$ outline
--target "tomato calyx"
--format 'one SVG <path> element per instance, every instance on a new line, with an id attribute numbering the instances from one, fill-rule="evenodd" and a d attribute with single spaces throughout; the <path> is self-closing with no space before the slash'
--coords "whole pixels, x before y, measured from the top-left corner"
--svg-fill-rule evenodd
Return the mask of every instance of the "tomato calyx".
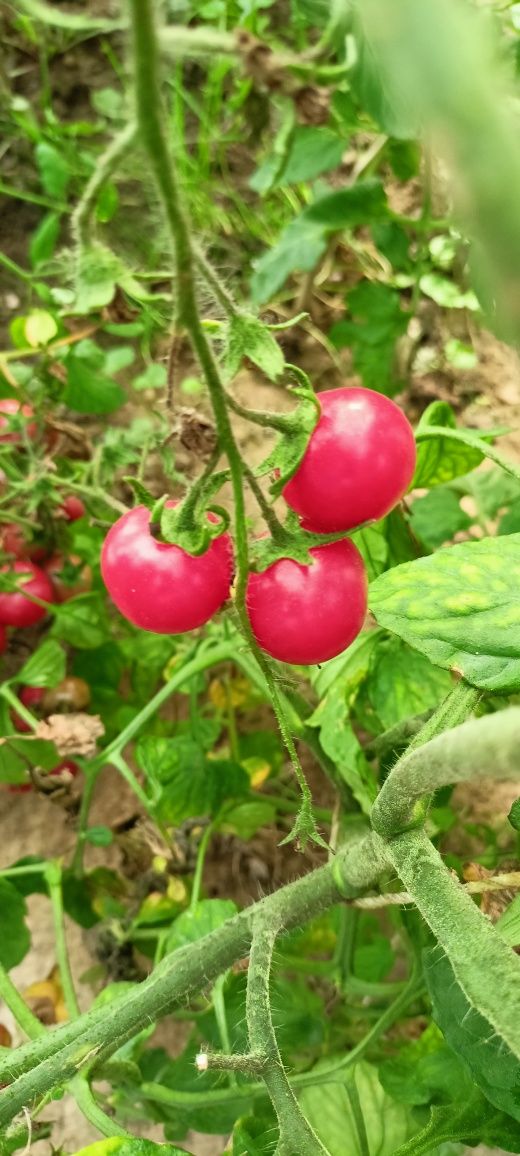
<path id="1" fill-rule="evenodd" d="M 271 525 L 269 535 L 265 534 L 258 538 L 252 543 L 250 551 L 250 571 L 257 573 L 261 573 L 274 563 L 282 559 L 289 558 L 303 565 L 312 566 L 315 560 L 311 551 L 317 547 L 322 547 L 348 538 L 352 534 L 342 531 L 328 534 L 314 533 L 303 528 L 293 511 L 289 511 L 284 524 Z"/>
<path id="2" fill-rule="evenodd" d="M 315 394 L 309 381 L 305 378 L 305 384 L 291 388 L 290 392 L 301 400 L 293 413 L 273 415 L 272 427 L 279 431 L 279 437 L 272 451 L 255 471 L 255 475 L 259 477 L 276 471 L 276 475 L 270 487 L 273 496 L 279 496 L 287 483 L 296 472 L 306 452 L 309 439 L 318 423 L 321 412 L 319 397 Z"/>

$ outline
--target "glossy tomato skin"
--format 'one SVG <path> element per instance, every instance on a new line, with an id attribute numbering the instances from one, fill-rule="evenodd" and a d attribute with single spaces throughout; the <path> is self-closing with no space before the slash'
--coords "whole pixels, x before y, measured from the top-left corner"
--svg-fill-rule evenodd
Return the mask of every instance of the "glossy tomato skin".
<path id="1" fill-rule="evenodd" d="M 229 535 L 225 533 L 214 539 L 205 553 L 199 556 L 190 555 L 178 546 L 165 544 L 155 539 L 149 530 L 150 512 L 143 506 L 138 506 L 121 517 L 111 528 L 104 542 L 101 558 L 101 571 L 107 590 L 118 609 L 129 621 L 142 629 L 165 634 L 183 633 L 200 627 L 212 617 L 228 598 L 233 575 L 233 559 Z"/>
<path id="2" fill-rule="evenodd" d="M 382 394 L 364 388 L 340 388 L 319 394 L 321 414 L 299 468 L 284 488 L 283 495 L 288 504 L 301 516 L 304 528 L 323 533 L 349 530 L 363 523 L 381 519 L 400 501 L 409 487 L 415 471 L 416 451 L 413 431 L 406 417 L 394 402 Z"/>
<path id="3" fill-rule="evenodd" d="M 51 580 L 46 572 L 28 560 L 22 560 L 0 567 L 0 572 L 12 575 L 19 575 L 21 579 L 19 591 L 9 592 L 0 591 L 0 624 L 23 628 L 34 624 L 42 619 L 47 612 L 44 608 L 26 598 L 22 592 L 23 588 L 30 594 L 47 602 L 54 602 L 54 593 Z"/>
<path id="4" fill-rule="evenodd" d="M 311 549 L 313 564 L 305 565 L 288 558 L 276 561 L 263 572 L 250 574 L 247 585 L 246 606 L 253 633 L 260 647 L 274 658 L 290 664 L 307 665 L 323 662 L 338 655 L 351 644 L 362 628 L 367 610 L 367 577 L 361 554 L 350 540 L 344 540 Z"/>
<path id="5" fill-rule="evenodd" d="M 34 412 L 31 406 L 25 404 L 21 404 L 16 398 L 5 398 L 0 400 L 0 443 L 16 443 L 23 440 L 21 431 L 11 429 L 9 418 L 15 415 L 20 414 L 28 419 L 34 417 Z M 37 428 L 35 422 L 28 421 L 27 432 L 30 437 L 34 436 Z"/>
<path id="6" fill-rule="evenodd" d="M 86 511 L 84 504 L 79 497 L 72 495 L 68 495 L 63 501 L 59 509 L 65 518 L 69 521 L 74 521 L 80 519 L 85 515 Z"/>

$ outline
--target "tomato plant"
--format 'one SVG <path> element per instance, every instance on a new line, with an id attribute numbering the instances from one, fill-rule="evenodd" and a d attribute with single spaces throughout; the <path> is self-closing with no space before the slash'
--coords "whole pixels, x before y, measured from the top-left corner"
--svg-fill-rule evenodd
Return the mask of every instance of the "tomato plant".
<path id="1" fill-rule="evenodd" d="M 51 1148 L 73 1156 L 207 1156 L 458 1156 L 470 1147 L 520 1153 L 519 865 L 520 631 L 517 578 L 520 547 L 517 382 L 520 154 L 515 113 L 519 78 L 517 5 L 469 5 L 461 0 L 406 0 L 337 4 L 308 0 L 71 5 L 21 0 L 2 15 L 6 50 L 2 70 L 2 324 L 0 370 L 0 1156 Z M 71 921 L 88 959 L 77 962 Z M 78 1108 L 70 1129 L 67 1096 Z"/>

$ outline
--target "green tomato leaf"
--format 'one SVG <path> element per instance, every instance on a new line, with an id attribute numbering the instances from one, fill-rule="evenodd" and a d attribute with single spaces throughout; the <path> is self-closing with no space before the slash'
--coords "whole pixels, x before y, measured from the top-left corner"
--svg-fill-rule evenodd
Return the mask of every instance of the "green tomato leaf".
<path id="1" fill-rule="evenodd" d="M 102 371 L 93 369 L 89 361 L 78 355 L 77 351 L 72 350 L 66 359 L 67 375 L 67 385 L 62 396 L 63 402 L 71 409 L 79 413 L 94 414 L 110 414 L 126 402 L 126 391 Z"/>
<path id="2" fill-rule="evenodd" d="M 437 705 L 441 699 L 447 695 L 452 687 L 452 679 L 448 672 L 434 666 L 423 655 L 409 647 L 399 639 L 395 638 L 380 642 L 368 683 L 369 699 L 382 725 L 383 730 L 387 730 L 408 717 L 419 714 Z"/>
<path id="3" fill-rule="evenodd" d="M 102 612 L 102 607 L 98 600 L 93 599 L 91 594 L 82 595 L 54 608 L 54 623 L 52 629 L 53 636 L 79 649 L 95 649 L 101 646 L 106 640 L 106 628 Z"/>
<path id="4" fill-rule="evenodd" d="M 337 232 L 386 217 L 388 212 L 386 197 L 382 184 L 376 180 L 368 180 L 325 195 L 308 207 L 284 229 L 276 245 L 262 256 L 255 264 L 251 285 L 252 298 L 258 305 L 270 299 L 284 283 L 292 271 L 312 271 L 327 248 L 327 238 Z"/>
<path id="5" fill-rule="evenodd" d="M 64 652 L 58 642 L 48 638 L 36 650 L 18 672 L 17 679 L 20 683 L 36 687 L 54 687 L 65 677 L 66 669 L 66 660 Z"/>
<path id="6" fill-rule="evenodd" d="M 481 462 L 484 456 L 482 450 L 450 439 L 439 434 L 439 438 L 417 443 L 417 462 L 415 474 L 411 488 L 430 488 L 450 481 L 475 469 Z M 449 429 L 456 429 L 456 420 L 452 409 L 447 403 L 438 401 L 432 403 L 423 414 L 417 428 L 417 435 L 431 427 L 445 427 Z"/>
<path id="7" fill-rule="evenodd" d="M 132 385 L 135 390 L 156 389 L 164 388 L 167 381 L 167 370 L 165 365 L 156 363 L 152 363 L 140 374 L 133 379 Z"/>
<path id="8" fill-rule="evenodd" d="M 497 921 L 495 925 L 497 930 L 510 946 L 515 948 L 520 945 L 520 896 L 517 894 Z M 509 818 L 511 822 L 511 812 Z"/>
<path id="9" fill-rule="evenodd" d="M 345 1083 L 336 1082 L 304 1089 L 299 1098 L 303 1112 L 331 1156 L 341 1156 L 358 1151 L 358 1132 L 348 1093 L 348 1082 L 354 1079 L 366 1130 L 369 1152 L 375 1156 L 394 1156 L 395 1151 L 418 1130 L 411 1109 L 392 1100 L 381 1085 L 376 1068 L 368 1063 L 362 1062 L 356 1065 L 355 1074 L 345 1072 Z M 321 1067 L 318 1063 L 313 1070 L 318 1075 Z M 327 1067 L 332 1067 L 329 1059 Z"/>
<path id="10" fill-rule="evenodd" d="M 468 529 L 473 521 L 461 507 L 459 498 L 452 490 L 444 486 L 439 486 L 422 498 L 416 499 L 413 503 L 410 516 L 410 526 L 416 538 L 428 549 L 433 551 L 452 538 L 457 532 Z"/>
<path id="11" fill-rule="evenodd" d="M 515 830 L 520 831 L 520 798 L 513 803 L 508 818 L 511 825 Z"/>
<path id="12" fill-rule="evenodd" d="M 486 539 L 445 548 L 434 555 L 401 565 L 380 576 L 370 587 L 369 603 L 377 621 L 424 655 L 434 664 L 459 673 L 475 686 L 500 693 L 511 693 L 520 691 L 520 607 L 518 599 L 517 576 L 520 563 L 520 534 L 498 539 Z"/>
<path id="13" fill-rule="evenodd" d="M 271 299 L 283 285 L 291 273 L 298 271 L 307 272 L 312 270 L 326 251 L 327 244 L 326 233 L 322 222 L 310 221 L 303 214 L 291 221 L 283 231 L 276 245 L 269 250 L 253 263 L 254 272 L 251 281 L 251 299 L 257 304 L 262 304 Z"/>
<path id="14" fill-rule="evenodd" d="M 473 290 L 464 291 L 453 281 L 436 272 L 429 272 L 422 276 L 419 283 L 421 291 L 439 306 L 450 309 L 467 309 L 473 311 L 480 311 L 480 304 Z"/>
<path id="15" fill-rule="evenodd" d="M 173 951 L 190 943 L 196 942 L 204 936 L 216 930 L 229 919 L 236 915 L 238 910 L 234 902 L 230 900 L 216 899 L 207 899 L 199 901 L 193 910 L 186 911 L 177 917 L 167 938 L 166 951 Z"/>
<path id="16" fill-rule="evenodd" d="M 29 245 L 29 256 L 32 268 L 36 269 L 41 265 L 50 260 L 54 253 L 60 231 L 61 215 L 55 212 L 50 212 L 44 216 L 31 237 Z"/>
<path id="17" fill-rule="evenodd" d="M 276 807 L 270 803 L 259 800 L 258 802 L 254 801 L 241 803 L 227 811 L 221 825 L 223 831 L 233 833 L 240 839 L 246 841 L 250 840 L 260 828 L 273 823 L 276 817 Z"/>
<path id="18" fill-rule="evenodd" d="M 24 958 L 30 948 L 30 934 L 25 921 L 27 910 L 25 900 L 15 886 L 7 880 L 0 878 L 0 962 L 5 969 L 9 970 L 19 964 Z"/>
<path id="19" fill-rule="evenodd" d="M 169 1144 L 157 1144 L 149 1140 L 137 1139 L 128 1139 L 121 1137 L 111 1137 L 96 1142 L 76 1152 L 73 1156 L 189 1156 L 188 1151 Z"/>
<path id="20" fill-rule="evenodd" d="M 69 166 L 63 152 L 47 142 L 42 140 L 36 145 L 35 154 L 43 189 L 47 195 L 61 201 L 65 198 L 71 174 Z"/>
<path id="21" fill-rule="evenodd" d="M 358 689 L 367 676 L 379 632 L 375 631 L 360 635 L 345 654 L 324 665 L 315 678 L 316 689 L 322 697 L 319 706 L 306 721 L 306 725 L 319 728 L 320 743 L 324 751 L 334 762 L 340 775 L 349 787 L 365 813 L 369 815 L 377 789 L 372 772 L 350 723 L 350 710 Z"/>
<path id="22" fill-rule="evenodd" d="M 246 1116 L 236 1121 L 233 1132 L 233 1141 L 232 1156 L 274 1156 L 278 1137 L 276 1125 L 273 1118 L 258 1116 Z"/>
<path id="23" fill-rule="evenodd" d="M 385 521 L 372 525 L 368 525 L 351 535 L 352 540 L 362 555 L 367 570 L 368 580 L 372 581 L 386 570 L 388 558 L 388 546 Z"/>
<path id="24" fill-rule="evenodd" d="M 230 319 L 227 332 L 227 344 L 225 356 L 225 370 L 229 378 L 234 378 L 245 356 L 259 367 L 271 381 L 275 382 L 283 371 L 285 362 L 282 350 L 268 327 L 253 315 L 236 314 Z"/>
<path id="25" fill-rule="evenodd" d="M 330 338 L 335 347 L 352 349 L 354 367 L 362 376 L 364 385 L 390 396 L 402 388 L 395 366 L 395 352 L 397 339 L 406 331 L 410 315 L 402 310 L 398 291 L 376 282 L 363 281 L 347 295 L 347 306 L 353 319 L 340 321 L 331 328 Z"/>
<path id="26" fill-rule="evenodd" d="M 109 223 L 119 208 L 119 195 L 116 187 L 111 181 L 107 181 L 102 187 L 98 195 L 96 203 L 96 219 L 102 223 Z"/>
<path id="27" fill-rule="evenodd" d="M 432 1106 L 429 1120 L 426 1126 L 410 1140 L 395 1150 L 394 1156 L 414 1156 L 433 1151 L 437 1153 L 451 1152 L 458 1141 L 470 1146 L 485 1145 L 494 1148 L 499 1145 L 508 1152 L 520 1152 L 520 1138 L 517 1124 L 507 1115 L 496 1111 L 476 1089 L 472 1088 L 465 1099 L 455 1104 Z"/>
<path id="28" fill-rule="evenodd" d="M 75 312 L 79 314 L 87 314 L 101 310 L 112 301 L 123 266 L 118 257 L 106 246 L 100 244 L 96 244 L 84 249 L 80 252 L 77 274 L 76 289 Z"/>
<path id="29" fill-rule="evenodd" d="M 314 180 L 323 173 L 336 168 L 340 163 L 348 143 L 345 137 L 324 126 L 297 126 L 292 133 L 290 145 L 285 161 L 275 152 L 266 159 L 250 180 L 250 187 L 258 192 L 263 193 L 271 189 Z"/>
<path id="30" fill-rule="evenodd" d="M 438 946 L 424 953 L 424 972 L 433 1007 L 433 1015 L 448 1044 L 469 1068 L 474 1080 L 491 1103 L 520 1122 L 520 1063 L 499 1033 L 477 1009 L 471 1005 L 456 978 L 448 958 Z M 499 983 L 499 977 L 487 976 L 487 983 Z"/>
<path id="31" fill-rule="evenodd" d="M 164 822 L 177 824 L 187 818 L 216 814 L 223 802 L 228 799 L 239 798 L 249 791 L 249 780 L 247 774 L 240 765 L 229 760 L 209 759 L 200 745 L 191 736 L 182 734 L 173 739 L 148 736 L 142 737 L 138 743 L 136 753 L 138 764 L 145 774 L 159 815 Z"/>

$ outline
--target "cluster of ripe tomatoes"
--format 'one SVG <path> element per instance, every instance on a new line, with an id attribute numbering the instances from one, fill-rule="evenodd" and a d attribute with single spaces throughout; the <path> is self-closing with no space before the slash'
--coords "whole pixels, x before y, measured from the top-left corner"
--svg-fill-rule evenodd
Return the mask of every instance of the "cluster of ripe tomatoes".
<path id="1" fill-rule="evenodd" d="M 4 523 L 0 529 L 0 545 L 3 553 L 10 559 L 0 567 L 0 572 L 12 578 L 14 589 L 10 591 L 0 591 L 0 652 L 5 650 L 7 642 L 6 627 L 24 628 L 35 624 L 45 616 L 46 604 L 65 601 L 74 592 L 78 592 L 77 586 L 73 591 L 65 586 L 60 576 L 64 566 L 64 559 L 42 543 L 29 540 L 18 523 Z M 36 427 L 33 411 L 29 405 L 19 403 L 16 399 L 7 398 L 0 400 L 0 443 L 21 443 L 23 438 L 20 420 L 25 424 L 25 435 L 30 438 L 35 435 Z M 57 516 L 71 522 L 84 516 L 85 508 L 82 501 L 74 495 L 67 495 L 57 509 Z"/>
<path id="2" fill-rule="evenodd" d="M 384 518 L 404 496 L 414 476 L 416 457 L 415 439 L 410 424 L 396 404 L 385 396 L 363 388 L 341 388 L 319 394 L 321 413 L 299 467 L 284 489 L 283 498 L 300 517 L 302 529 L 317 534 L 348 533 L 361 525 Z M 282 556 L 261 572 L 252 572 L 247 580 L 246 607 L 252 631 L 260 647 L 271 656 L 287 663 L 304 665 L 324 662 L 345 650 L 361 630 L 367 611 L 367 577 L 362 557 L 353 542 L 348 537 L 311 548 L 309 565 Z M 121 614 L 140 628 L 159 633 L 175 634 L 193 630 L 208 621 L 229 598 L 234 572 L 231 538 L 225 532 L 213 539 L 207 551 L 195 557 L 178 546 L 158 541 L 150 531 L 150 510 L 140 505 L 124 515 L 111 527 L 103 546 L 101 565 L 106 587 Z"/>

